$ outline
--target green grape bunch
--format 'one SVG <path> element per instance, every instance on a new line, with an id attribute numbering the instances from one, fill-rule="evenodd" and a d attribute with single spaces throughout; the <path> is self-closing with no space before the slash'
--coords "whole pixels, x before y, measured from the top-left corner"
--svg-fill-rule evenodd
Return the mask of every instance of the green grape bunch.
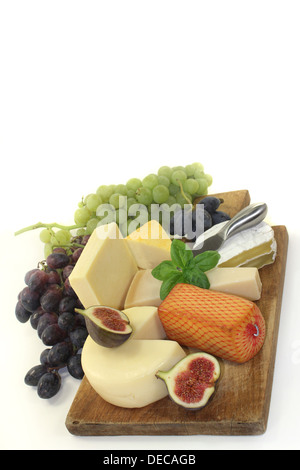
<path id="1" fill-rule="evenodd" d="M 90 193 L 79 202 L 74 214 L 74 225 L 66 226 L 55 223 L 50 224 L 38 223 L 20 230 L 16 234 L 41 227 L 40 239 L 44 244 L 45 258 L 57 247 L 71 248 L 76 246 L 76 237 L 89 236 L 99 225 L 113 221 L 117 223 L 122 234 L 126 236 L 130 233 L 133 217 L 130 211 L 132 207 L 139 207 L 148 221 L 151 217 L 151 204 L 172 206 L 176 204 L 181 208 L 186 204 L 192 204 L 196 198 L 207 194 L 208 188 L 212 183 L 212 176 L 204 172 L 204 166 L 200 163 L 194 163 L 184 166 L 161 166 L 156 173 L 149 174 L 142 179 L 135 177 L 129 179 L 126 184 L 118 184 L 100 185 L 94 193 Z"/>

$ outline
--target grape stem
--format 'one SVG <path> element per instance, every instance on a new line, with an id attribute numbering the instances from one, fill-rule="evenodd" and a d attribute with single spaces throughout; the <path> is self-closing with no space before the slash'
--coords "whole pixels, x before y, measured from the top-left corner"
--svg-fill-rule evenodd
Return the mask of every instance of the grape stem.
<path id="1" fill-rule="evenodd" d="M 179 184 L 180 188 L 180 191 L 183 197 L 185 198 L 189 205 L 192 205 L 192 201 L 190 201 L 188 197 L 186 195 L 183 189 L 183 187 L 181 181 L 177 180 Z"/>
<path id="2" fill-rule="evenodd" d="M 14 233 L 15 236 L 28 231 L 33 230 L 40 228 L 46 228 L 51 229 L 55 227 L 56 228 L 64 230 L 71 230 L 79 228 L 83 228 L 86 226 L 84 225 L 73 225 L 67 226 L 55 223 L 46 224 L 46 223 L 39 222 L 37 223 L 29 226 L 19 230 Z"/>

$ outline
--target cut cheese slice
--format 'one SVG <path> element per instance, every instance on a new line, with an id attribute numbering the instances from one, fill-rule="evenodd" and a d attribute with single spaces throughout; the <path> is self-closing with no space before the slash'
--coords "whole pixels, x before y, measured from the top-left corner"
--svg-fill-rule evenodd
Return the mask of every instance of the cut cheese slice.
<path id="1" fill-rule="evenodd" d="M 226 240 L 218 251 L 221 257 L 217 266 L 221 267 L 254 266 L 260 268 L 267 264 L 270 264 L 274 262 L 276 256 L 277 246 L 272 227 L 263 220 L 261 223 L 251 228 L 245 230 L 232 236 Z M 227 221 L 214 226 L 199 237 L 198 237 L 193 249 L 201 246 L 204 238 L 205 237 L 215 234 Z"/>
<path id="2" fill-rule="evenodd" d="M 252 301 L 260 299 L 261 295 L 262 285 L 257 267 L 219 267 L 205 273 L 206 274 L 210 283 L 210 289 L 240 296 Z"/>
<path id="3" fill-rule="evenodd" d="M 100 226 L 94 230 L 74 268 L 69 278 L 71 285 L 85 308 L 95 305 L 104 305 L 115 308 L 120 309 L 124 308 L 124 304 L 128 289 L 138 269 L 134 259 L 116 224 L 111 222 L 111 224 Z"/>
<path id="4" fill-rule="evenodd" d="M 130 339 L 146 339 L 150 340 L 159 339 L 166 339 L 166 334 L 163 327 L 158 315 L 158 311 L 157 307 L 149 306 L 140 306 L 136 307 L 128 308 L 123 311 L 129 319 L 131 325 L 133 330 Z"/>
<path id="5" fill-rule="evenodd" d="M 161 302 L 160 295 L 160 288 L 162 283 L 158 280 L 153 277 L 151 268 L 144 270 L 139 270 L 133 279 L 127 294 L 125 301 L 125 308 L 128 308 L 138 306 L 159 306 Z"/>
<path id="6" fill-rule="evenodd" d="M 171 246 L 171 239 L 159 223 L 155 220 L 152 220 L 136 230 L 126 237 L 126 240 L 139 268 L 144 269 L 152 269 L 164 260 L 170 260 L 171 258 L 170 252 Z"/>
<path id="7" fill-rule="evenodd" d="M 167 371 L 186 355 L 184 351 L 177 342 L 168 340 L 129 340 L 117 348 L 105 348 L 95 343 L 89 335 L 84 345 L 82 352 L 82 365 L 85 375 L 93 389 L 106 401 L 117 406 L 131 408 L 140 408 L 163 398 L 168 394 L 167 389 L 163 381 L 157 379 L 155 375 L 158 370 Z"/>

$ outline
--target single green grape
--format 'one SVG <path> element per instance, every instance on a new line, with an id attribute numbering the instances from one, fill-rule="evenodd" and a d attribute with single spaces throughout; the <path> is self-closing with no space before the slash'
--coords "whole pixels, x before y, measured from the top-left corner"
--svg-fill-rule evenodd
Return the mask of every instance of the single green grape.
<path id="1" fill-rule="evenodd" d="M 135 198 L 136 192 L 136 190 L 131 189 L 127 189 L 127 198 Z"/>
<path id="2" fill-rule="evenodd" d="M 169 192 L 171 196 L 176 196 L 176 194 L 180 191 L 180 187 L 177 185 L 172 184 L 174 183 L 170 183 L 169 188 L 168 187 L 169 191 Z"/>
<path id="3" fill-rule="evenodd" d="M 167 187 L 161 184 L 154 187 L 153 190 L 152 195 L 153 193 L 153 199 L 157 204 L 161 204 L 165 202 L 166 202 L 169 197 L 169 191 Z"/>
<path id="4" fill-rule="evenodd" d="M 142 181 L 140 179 L 136 178 L 132 178 L 128 180 L 126 184 L 127 190 L 134 190 L 132 191 L 136 192 L 136 190 L 142 186 Z M 127 194 L 128 196 L 128 193 Z"/>
<path id="5" fill-rule="evenodd" d="M 169 206 L 171 206 L 176 203 L 176 198 L 174 196 L 170 195 L 169 196 L 166 202 L 165 203 Z"/>
<path id="6" fill-rule="evenodd" d="M 124 206 L 126 202 L 126 196 L 122 195 L 118 193 L 115 193 L 111 195 L 109 199 L 109 203 L 117 209 L 120 207 Z"/>
<path id="7" fill-rule="evenodd" d="M 155 174 L 148 174 L 142 181 L 142 183 L 143 187 L 147 188 L 151 190 L 156 186 L 157 186 L 158 182 L 158 176 Z"/>
<path id="8" fill-rule="evenodd" d="M 203 169 L 199 168 L 198 167 L 195 171 L 194 176 L 195 179 L 198 179 L 204 177 L 204 173 Z"/>
<path id="9" fill-rule="evenodd" d="M 191 194 L 196 194 L 198 190 L 199 186 L 199 184 L 196 179 L 191 178 L 189 178 L 182 183 L 182 184 L 184 192 L 187 192 Z"/>
<path id="10" fill-rule="evenodd" d="M 128 215 L 126 210 L 122 208 L 118 209 L 117 208 L 115 215 L 116 219 L 116 223 L 119 225 L 123 225 L 121 224 L 127 223 Z"/>
<path id="11" fill-rule="evenodd" d="M 159 168 L 158 172 L 158 176 L 164 176 L 170 179 L 172 174 L 172 169 L 168 166 L 163 166 Z"/>
<path id="12" fill-rule="evenodd" d="M 50 230 L 46 228 L 41 231 L 39 235 L 40 240 L 44 243 L 49 243 L 51 239 L 51 236 L 52 234 Z"/>
<path id="13" fill-rule="evenodd" d="M 196 162 L 192 164 L 194 168 L 195 171 L 198 169 L 202 171 L 204 171 L 204 167 L 202 163 L 198 162 Z"/>
<path id="14" fill-rule="evenodd" d="M 117 193 L 121 195 L 126 196 L 127 194 L 127 189 L 126 185 L 122 184 L 117 184 L 119 185 L 116 185 L 115 189 L 115 193 Z"/>
<path id="15" fill-rule="evenodd" d="M 175 166 L 173 167 L 172 168 L 172 174 L 174 171 L 178 171 L 179 170 L 185 172 L 185 167 L 183 166 Z"/>
<path id="16" fill-rule="evenodd" d="M 97 226 L 99 222 L 100 219 L 96 217 L 93 217 L 87 222 L 86 227 L 86 234 L 91 234 Z"/>
<path id="17" fill-rule="evenodd" d="M 74 218 L 75 224 L 78 225 L 85 225 L 90 218 L 91 217 L 91 213 L 89 209 L 85 206 L 79 208 L 75 211 Z"/>
<path id="18" fill-rule="evenodd" d="M 198 194 L 203 195 L 207 194 L 207 190 L 208 186 L 207 181 L 205 178 L 200 178 L 196 180 L 198 182 L 199 186 L 198 190 Z"/>
<path id="19" fill-rule="evenodd" d="M 60 243 L 61 245 L 69 243 L 71 238 L 71 233 L 67 230 L 59 230 L 55 232 L 55 238 L 59 245 Z M 52 241 L 52 238 L 51 239 Z"/>
<path id="20" fill-rule="evenodd" d="M 190 164 L 185 166 L 185 171 L 187 175 L 188 179 L 189 178 L 194 176 L 194 173 L 195 169 L 193 164 Z"/>
<path id="21" fill-rule="evenodd" d="M 187 179 L 187 175 L 186 172 L 180 169 L 173 171 L 171 178 L 172 183 L 177 186 L 180 186 L 180 182 L 181 184 Z"/>
<path id="22" fill-rule="evenodd" d="M 158 184 L 163 185 L 167 187 L 169 187 L 170 183 L 170 179 L 167 177 L 163 175 L 159 175 L 161 176 L 158 176 Z"/>
<path id="23" fill-rule="evenodd" d="M 102 201 L 101 197 L 97 194 L 89 194 L 86 199 L 85 202 L 88 209 L 92 212 L 96 212 L 97 208 L 102 202 Z"/>
<path id="24" fill-rule="evenodd" d="M 151 204 L 153 200 L 152 190 L 146 187 L 142 187 L 137 190 L 136 197 L 137 200 L 140 204 L 147 205 Z"/>
<path id="25" fill-rule="evenodd" d="M 103 203 L 109 201 L 110 196 L 114 193 L 115 189 L 115 185 L 102 185 L 100 186 L 99 186 L 96 192 L 96 193 L 101 199 Z"/>
<path id="26" fill-rule="evenodd" d="M 45 259 L 51 254 L 53 250 L 52 245 L 50 242 L 44 245 L 44 255 Z"/>
<path id="27" fill-rule="evenodd" d="M 84 236 L 86 234 L 86 230 L 84 228 L 80 228 L 76 230 L 76 235 L 79 236 Z"/>
<path id="28" fill-rule="evenodd" d="M 127 209 L 129 209 L 133 204 L 137 204 L 137 201 L 135 197 L 128 197 L 127 200 Z"/>
<path id="29" fill-rule="evenodd" d="M 204 176 L 207 181 L 207 185 L 210 186 L 212 184 L 213 180 L 212 176 L 208 174 L 205 174 Z"/>

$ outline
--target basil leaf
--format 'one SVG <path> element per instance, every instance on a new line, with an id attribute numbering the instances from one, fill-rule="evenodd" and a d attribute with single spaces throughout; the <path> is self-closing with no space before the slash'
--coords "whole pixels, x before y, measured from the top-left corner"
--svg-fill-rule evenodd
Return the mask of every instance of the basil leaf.
<path id="1" fill-rule="evenodd" d="M 164 260 L 166 261 L 163 261 L 157 266 L 152 270 L 152 276 L 157 279 L 163 281 L 168 278 L 171 274 L 179 272 L 173 262 L 168 260 Z"/>
<path id="2" fill-rule="evenodd" d="M 174 239 L 172 242 L 171 247 L 171 257 L 174 265 L 178 266 L 176 267 L 184 268 L 193 257 L 193 255 L 192 251 L 188 248 L 184 242 L 178 239 Z"/>
<path id="3" fill-rule="evenodd" d="M 220 258 L 220 254 L 216 251 L 204 251 L 206 252 L 201 253 L 193 258 L 189 263 L 189 268 L 193 269 L 197 268 L 204 272 L 214 268 L 217 265 Z"/>
<path id="4" fill-rule="evenodd" d="M 169 279 L 164 280 L 161 286 L 160 291 L 160 297 L 163 301 L 165 298 L 170 292 L 177 283 L 183 282 L 183 273 L 178 271 L 177 273 L 174 273 L 167 278 Z"/>
<path id="5" fill-rule="evenodd" d="M 206 275 L 203 271 L 196 269 L 192 269 L 194 270 L 186 270 L 183 275 L 184 281 L 185 283 L 194 285 L 205 289 L 209 289 L 210 285 L 209 281 Z"/>

